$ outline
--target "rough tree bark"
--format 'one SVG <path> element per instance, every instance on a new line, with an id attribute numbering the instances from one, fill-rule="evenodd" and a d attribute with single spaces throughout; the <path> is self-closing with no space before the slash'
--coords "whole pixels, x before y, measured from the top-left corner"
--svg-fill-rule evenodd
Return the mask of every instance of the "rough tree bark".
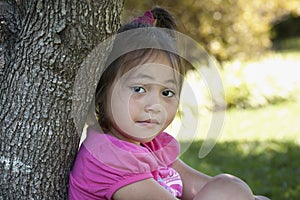
<path id="1" fill-rule="evenodd" d="M 123 0 L 72 0 L 68 1 L 62 0 L 43 1 L 39 0 L 0 0 L 0 114 L 1 145 L 0 164 L 1 177 L 0 184 L 0 199 L 67 199 L 68 174 L 73 162 L 80 138 L 75 129 L 74 123 L 71 116 L 72 90 L 76 73 L 85 56 L 101 41 L 114 33 L 120 24 L 120 14 L 123 7 Z"/>

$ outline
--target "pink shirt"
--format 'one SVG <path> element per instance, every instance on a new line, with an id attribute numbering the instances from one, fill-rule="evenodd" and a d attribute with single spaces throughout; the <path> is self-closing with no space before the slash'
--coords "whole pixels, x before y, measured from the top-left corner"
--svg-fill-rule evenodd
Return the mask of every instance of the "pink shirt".
<path id="1" fill-rule="evenodd" d="M 122 187 L 135 182 L 149 178 L 153 178 L 163 187 L 175 196 L 180 197 L 182 194 L 182 182 L 179 175 L 171 166 L 177 160 L 180 150 L 179 143 L 171 136 L 164 132 L 155 137 L 152 141 L 139 146 L 132 143 L 121 140 L 109 135 L 99 133 L 91 129 L 88 129 L 87 139 L 83 142 L 77 155 L 75 163 L 70 174 L 69 185 L 69 199 L 73 200 L 92 199 L 98 200 L 105 199 L 111 199 L 114 193 Z"/>

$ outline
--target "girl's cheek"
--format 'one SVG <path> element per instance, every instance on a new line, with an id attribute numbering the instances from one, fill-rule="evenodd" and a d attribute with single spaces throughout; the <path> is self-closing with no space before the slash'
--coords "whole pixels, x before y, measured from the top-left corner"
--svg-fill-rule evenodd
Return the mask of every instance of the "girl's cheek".
<path id="1" fill-rule="evenodd" d="M 143 106 L 138 99 L 134 98 L 132 98 L 127 102 L 128 104 L 129 113 L 132 115 L 130 116 L 132 116 L 136 115 L 139 111 L 140 112 L 144 110 Z"/>

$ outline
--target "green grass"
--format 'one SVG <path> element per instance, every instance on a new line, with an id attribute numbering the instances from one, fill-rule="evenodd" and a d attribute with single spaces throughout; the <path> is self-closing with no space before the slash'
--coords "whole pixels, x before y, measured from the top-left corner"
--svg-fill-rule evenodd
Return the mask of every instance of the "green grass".
<path id="1" fill-rule="evenodd" d="M 239 177 L 248 183 L 254 193 L 268 196 L 273 200 L 299 200 L 300 196 L 300 163 L 299 155 L 300 147 L 292 142 L 265 141 L 263 142 L 256 141 L 246 142 L 230 141 L 218 143 L 210 154 L 202 160 L 196 158 L 202 141 L 196 141 L 182 156 L 183 160 L 194 168 L 210 175 L 214 175 L 222 173 L 229 173 Z"/>
<path id="2" fill-rule="evenodd" d="M 272 105 L 258 109 L 246 110 L 241 110 L 233 109 L 228 111 L 222 135 L 214 148 L 206 157 L 199 159 L 197 155 L 202 144 L 201 138 L 193 142 L 191 146 L 181 156 L 182 159 L 194 168 L 210 175 L 215 175 L 221 173 L 229 173 L 239 177 L 248 183 L 255 193 L 265 195 L 269 197 L 273 200 L 296 200 L 300 199 L 300 158 L 299 154 L 300 150 L 300 117 L 299 115 L 300 107 L 297 102 L 287 102 L 276 105 Z"/>
<path id="3" fill-rule="evenodd" d="M 225 120 L 225 124 L 221 138 L 222 141 L 228 141 L 237 140 L 241 141 L 245 140 L 258 141 L 270 140 L 283 141 L 294 141 L 300 146 L 300 106 L 299 102 L 295 101 L 289 101 L 291 102 L 286 102 L 275 105 L 271 105 L 258 109 L 252 109 L 242 110 L 234 109 L 227 111 L 226 119 Z"/>

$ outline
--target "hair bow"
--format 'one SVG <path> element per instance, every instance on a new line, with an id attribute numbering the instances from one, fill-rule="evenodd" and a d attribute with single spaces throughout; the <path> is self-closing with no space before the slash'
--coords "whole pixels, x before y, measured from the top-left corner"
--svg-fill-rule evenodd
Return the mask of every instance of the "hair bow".
<path id="1" fill-rule="evenodd" d="M 146 11 L 143 16 L 141 16 L 132 20 L 132 22 L 143 23 L 150 24 L 148 25 L 153 25 L 153 24 L 155 20 L 151 11 Z"/>

